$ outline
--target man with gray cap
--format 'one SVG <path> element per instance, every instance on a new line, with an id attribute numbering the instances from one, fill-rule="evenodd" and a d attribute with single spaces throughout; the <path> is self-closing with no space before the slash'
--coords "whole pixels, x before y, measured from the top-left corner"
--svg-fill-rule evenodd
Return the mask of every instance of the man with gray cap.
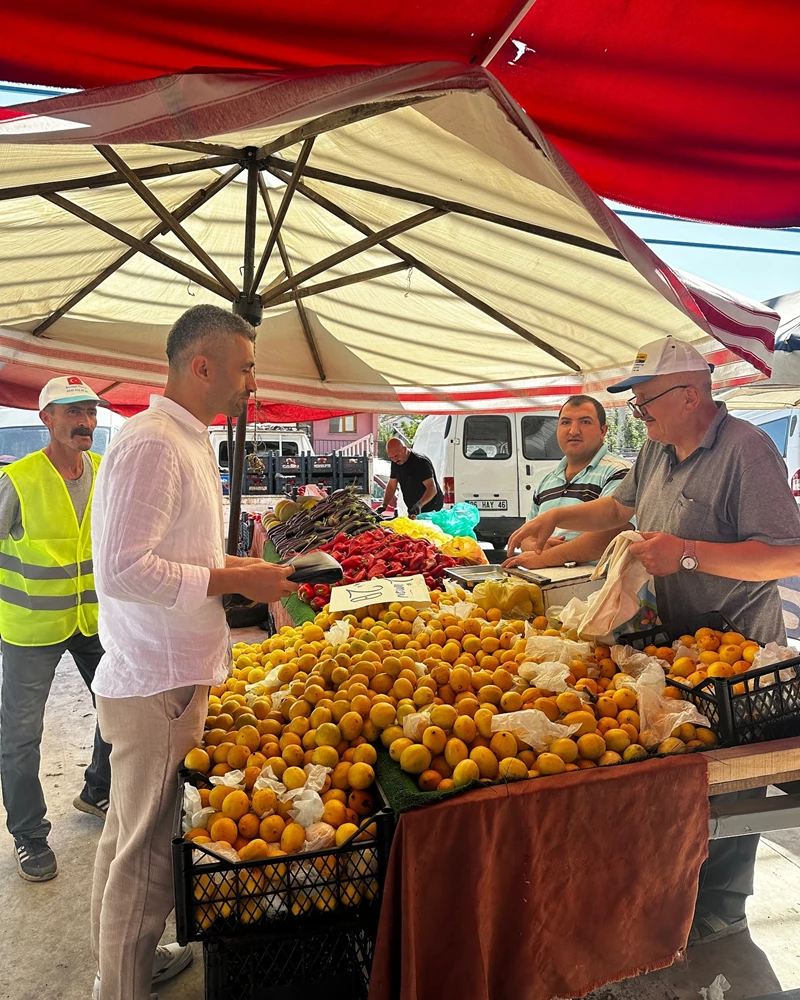
<path id="1" fill-rule="evenodd" d="M 98 635 L 98 603 L 94 587 L 91 546 L 91 503 L 100 456 L 90 452 L 97 421 L 97 405 L 107 405 L 79 377 L 52 378 L 43 388 L 39 398 L 40 418 L 49 431 L 50 443 L 44 448 L 8 465 L 0 475 L 0 629 L 3 665 L 0 711 L 0 776 L 8 830 L 13 835 L 19 876 L 28 881 L 46 881 L 57 876 L 57 862 L 47 840 L 50 829 L 39 773 L 40 752 L 45 706 L 58 662 L 68 650 L 89 690 L 103 651 Z M 74 802 L 77 809 L 104 819 L 110 796 L 109 745 L 102 740 L 96 727 L 92 760 L 85 772 L 85 786 Z"/>
<path id="2" fill-rule="evenodd" d="M 694 347 L 668 336 L 644 346 L 638 354 L 629 377 L 608 389 L 612 392 L 633 391 L 634 399 L 627 404 L 646 425 L 648 438 L 634 466 L 611 497 L 542 514 L 519 529 L 509 540 L 509 556 L 524 538 L 539 553 L 557 526 L 573 531 L 599 531 L 623 526 L 635 516 L 645 540 L 630 549 L 654 577 L 659 617 L 675 636 L 695 628 L 703 615 L 719 610 L 750 640 L 786 642 L 777 579 L 784 575 L 791 547 L 800 545 L 800 512 L 789 487 L 786 468 L 771 439 L 762 430 L 729 414 L 724 404 L 712 399 L 711 367 Z M 712 841 L 701 884 L 690 944 L 712 941 L 746 929 L 745 900 L 753 892 L 753 873 L 758 836 Z M 758 798 L 765 789 L 742 794 Z"/>

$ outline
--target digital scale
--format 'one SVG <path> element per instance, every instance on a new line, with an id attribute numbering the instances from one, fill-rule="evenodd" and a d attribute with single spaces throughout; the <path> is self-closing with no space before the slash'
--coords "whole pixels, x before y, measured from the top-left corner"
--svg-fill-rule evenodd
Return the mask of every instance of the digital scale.
<path id="1" fill-rule="evenodd" d="M 481 565 L 464 567 L 452 567 L 446 570 L 446 575 L 466 589 L 471 589 L 483 580 L 507 580 L 511 578 L 518 578 L 539 585 L 542 590 L 545 612 L 551 607 L 563 607 L 575 596 L 585 601 L 590 594 L 602 587 L 604 579 L 590 580 L 594 567 L 590 565 L 563 566 L 532 570 L 521 568 L 504 569 L 493 565 Z"/>

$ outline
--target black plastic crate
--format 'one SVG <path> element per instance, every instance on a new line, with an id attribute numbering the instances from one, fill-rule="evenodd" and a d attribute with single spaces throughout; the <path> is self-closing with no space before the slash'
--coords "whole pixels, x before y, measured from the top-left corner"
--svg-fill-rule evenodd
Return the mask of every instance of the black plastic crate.
<path id="1" fill-rule="evenodd" d="M 200 787 L 210 787 L 203 777 L 180 768 L 172 850 L 177 939 L 182 945 L 192 940 L 245 935 L 261 929 L 294 925 L 311 927 L 315 925 L 331 926 L 357 916 L 367 916 L 379 911 L 394 826 L 394 816 L 378 783 L 371 790 L 378 798 L 379 811 L 364 821 L 362 825 L 376 824 L 376 838 L 362 841 L 351 840 L 340 847 L 257 861 L 229 862 L 182 837 L 183 783 L 188 780 Z M 197 864 L 193 859 L 193 851 L 211 860 L 209 864 Z"/>
<path id="2" fill-rule="evenodd" d="M 299 928 L 246 938 L 212 940 L 204 942 L 205 1000 L 302 1000 L 323 995 L 328 1000 L 366 1000 L 375 942 L 377 924 L 376 920 L 359 920 L 318 931 Z"/>
<path id="3" fill-rule="evenodd" d="M 666 683 L 679 689 L 683 698 L 692 702 L 705 717 L 724 743 L 730 745 L 758 743 L 800 735 L 800 656 L 775 664 L 755 669 L 727 678 L 709 678 L 696 688 L 665 677 Z M 677 638 L 661 625 L 650 630 L 622 635 L 618 641 L 638 649 L 651 645 L 669 645 Z M 704 627 L 722 631 L 743 632 L 722 614 L 717 612 L 699 618 L 695 630 Z M 790 674 L 785 680 L 779 675 L 786 670 Z M 737 693 L 735 689 L 740 683 L 744 687 Z"/>

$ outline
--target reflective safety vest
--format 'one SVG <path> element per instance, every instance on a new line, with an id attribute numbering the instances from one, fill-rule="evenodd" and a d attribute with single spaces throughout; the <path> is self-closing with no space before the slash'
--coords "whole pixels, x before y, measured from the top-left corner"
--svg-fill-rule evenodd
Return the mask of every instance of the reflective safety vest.
<path id="1" fill-rule="evenodd" d="M 98 606 L 94 583 L 91 547 L 91 508 L 100 455 L 91 454 L 93 481 L 86 508 L 80 525 L 64 480 L 43 451 L 38 451 L 11 464 L 3 470 L 15 487 L 20 502 L 23 536 L 18 542 L 9 537 L 0 540 L 0 636 L 10 644 L 24 646 L 47 646 L 64 641 L 78 631 L 87 636 L 98 633 Z"/>

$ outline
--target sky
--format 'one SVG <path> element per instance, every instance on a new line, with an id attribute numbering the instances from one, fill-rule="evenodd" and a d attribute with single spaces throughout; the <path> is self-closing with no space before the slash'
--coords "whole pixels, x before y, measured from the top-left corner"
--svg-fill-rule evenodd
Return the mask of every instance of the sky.
<path id="1" fill-rule="evenodd" d="M 764 230 L 681 221 L 664 216 L 649 217 L 652 213 L 640 215 L 626 213 L 641 211 L 610 202 L 610 207 L 621 214 L 624 222 L 645 241 L 662 240 L 768 248 L 794 251 L 796 256 L 702 248 L 650 244 L 654 252 L 671 266 L 709 280 L 751 298 L 762 301 L 800 288 L 800 230 Z M 57 95 L 62 92 L 50 88 L 0 83 L 0 106 L 7 106 Z"/>

